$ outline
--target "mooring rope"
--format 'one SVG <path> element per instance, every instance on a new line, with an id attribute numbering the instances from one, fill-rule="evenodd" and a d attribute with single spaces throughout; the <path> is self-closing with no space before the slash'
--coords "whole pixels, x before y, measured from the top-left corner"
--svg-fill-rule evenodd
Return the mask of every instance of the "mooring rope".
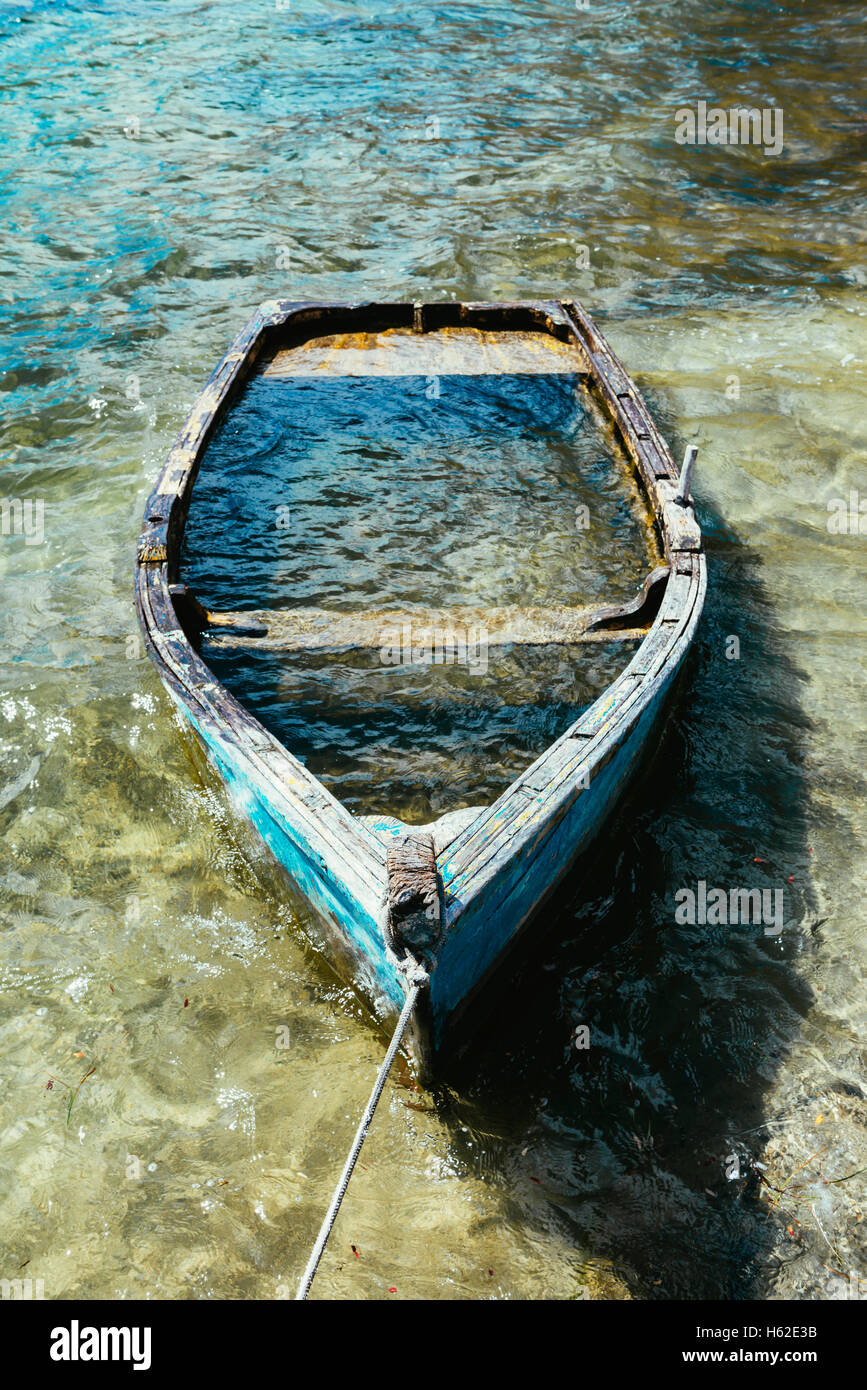
<path id="1" fill-rule="evenodd" d="M 390 1070 L 420 994 L 429 981 L 429 974 L 420 966 L 416 966 L 408 978 L 409 988 L 397 1025 L 365 1110 L 362 1116 L 340 1178 L 309 1259 L 296 1295 L 296 1301 L 306 1299 L 368 1131 Z"/>

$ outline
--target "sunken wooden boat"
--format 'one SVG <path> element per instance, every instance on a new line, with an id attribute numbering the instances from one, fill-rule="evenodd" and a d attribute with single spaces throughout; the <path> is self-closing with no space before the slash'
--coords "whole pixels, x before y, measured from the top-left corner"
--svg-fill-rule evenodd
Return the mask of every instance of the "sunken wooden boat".
<path id="1" fill-rule="evenodd" d="M 706 587 L 705 557 L 689 491 L 640 393 L 588 315 L 575 302 L 467 303 L 300 303 L 278 300 L 263 303 L 220 362 L 188 417 L 147 503 L 136 564 L 136 601 L 148 651 L 177 709 L 268 850 L 311 905 L 313 928 L 341 974 L 354 980 L 383 1024 L 399 1013 L 418 963 L 430 976 L 407 1037 L 418 1074 L 429 1078 L 461 1017 L 540 906 L 592 842 L 623 795 L 641 759 L 658 741 L 664 708 L 697 629 Z M 408 826 L 395 817 L 353 815 L 221 682 L 202 655 L 203 635 L 218 633 L 239 646 L 256 643 L 286 651 L 376 645 L 386 625 L 401 626 L 401 612 L 341 613 L 324 610 L 213 612 L 183 579 L 182 544 L 195 481 L 209 441 L 248 380 L 313 344 L 326 373 L 335 344 L 350 355 L 400 342 L 403 361 L 428 374 L 434 348 L 460 372 L 500 371 L 499 344 L 509 342 L 509 372 L 563 370 L 563 360 L 591 391 L 621 442 L 649 507 L 664 562 L 653 569 L 633 602 L 596 610 L 506 608 L 487 614 L 488 641 L 501 644 L 627 640 L 635 652 L 614 681 L 491 805 L 456 809 L 427 826 Z"/>

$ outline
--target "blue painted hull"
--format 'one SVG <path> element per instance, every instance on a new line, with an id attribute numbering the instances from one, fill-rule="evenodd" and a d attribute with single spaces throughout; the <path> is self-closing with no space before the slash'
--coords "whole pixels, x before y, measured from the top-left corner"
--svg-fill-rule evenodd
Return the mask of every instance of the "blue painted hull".
<path id="1" fill-rule="evenodd" d="M 484 891 L 465 904 L 453 898 L 449 904 L 447 933 L 431 978 L 429 1023 L 434 1050 L 442 1050 L 451 1025 L 491 975 L 542 904 L 603 827 L 624 794 L 637 767 L 654 740 L 678 671 L 674 671 L 586 791 L 574 796 L 527 853 L 510 861 Z M 394 956 L 387 950 L 380 925 L 334 877 L 324 872 L 316 854 L 268 797 L 266 789 L 246 775 L 243 762 L 235 759 L 231 748 L 196 722 L 184 702 L 177 700 L 177 707 L 211 760 L 236 807 L 316 913 L 314 932 L 339 969 L 361 988 L 383 1023 L 398 1013 L 406 996 Z M 450 862 L 447 857 L 441 867 L 448 900 Z"/>
<path id="2" fill-rule="evenodd" d="M 603 769 L 594 777 L 591 787 L 574 798 L 561 817 L 535 845 L 532 853 L 517 858 L 468 906 L 456 905 L 431 983 L 435 1046 L 442 1046 L 450 1024 L 489 977 L 547 897 L 596 838 L 622 798 L 638 766 L 655 741 L 668 695 L 677 675 L 675 671 Z M 448 891 L 449 861 L 443 867 L 443 879 Z"/>
<path id="3" fill-rule="evenodd" d="M 414 1013 L 410 1048 L 424 1073 L 460 1015 L 544 901 L 603 827 L 625 791 L 644 752 L 653 746 L 662 712 L 700 618 L 707 580 L 701 534 L 687 488 L 637 388 L 587 314 L 571 300 L 497 304 L 313 304 L 274 300 L 262 305 L 233 343 L 194 405 L 147 502 L 137 555 L 136 600 L 149 651 L 178 710 L 215 767 L 239 811 L 313 910 L 306 922 L 339 970 L 357 983 L 383 1023 L 394 1017 L 405 1001 L 405 967 L 435 951 L 436 965 Z M 286 345 L 332 335 L 389 331 L 418 335 L 468 328 L 484 334 L 494 331 L 547 336 L 574 349 L 576 365 L 598 392 L 649 501 L 665 557 L 633 605 L 599 612 L 592 631 L 629 636 L 628 620 L 637 619 L 642 641 L 632 660 L 601 697 L 490 807 L 476 808 L 454 833 L 440 821 L 413 837 L 401 823 L 375 827 L 354 816 L 222 685 L 200 654 L 196 635 L 219 623 L 180 579 L 181 547 L 194 481 L 210 438 L 237 392 L 262 363 L 273 362 Z M 426 937 L 418 901 L 437 932 Z"/>
<path id="4" fill-rule="evenodd" d="M 318 916 L 313 931 L 335 957 L 335 964 L 343 964 L 355 982 L 359 983 L 378 1017 L 385 1019 L 400 1011 L 405 999 L 404 987 L 393 957 L 387 952 L 380 925 L 334 875 L 324 872 L 317 854 L 309 847 L 297 826 L 290 824 L 268 796 L 266 789 L 247 775 L 244 763 L 233 756 L 233 749 L 198 724 L 184 703 L 176 699 L 177 708 L 216 769 L 238 813 L 254 828 L 263 843 Z"/>

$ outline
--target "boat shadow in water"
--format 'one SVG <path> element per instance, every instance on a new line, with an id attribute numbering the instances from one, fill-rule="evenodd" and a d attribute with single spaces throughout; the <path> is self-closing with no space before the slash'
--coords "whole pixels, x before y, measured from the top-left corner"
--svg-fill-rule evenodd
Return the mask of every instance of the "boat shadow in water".
<path id="1" fill-rule="evenodd" d="M 613 821 L 537 921 L 529 943 L 513 956 L 468 1019 L 436 1102 L 453 1129 L 455 1152 L 473 1167 L 483 1151 L 485 1177 L 508 1186 L 523 1221 L 576 1248 L 576 1260 L 612 1264 L 637 1298 L 757 1298 L 778 1263 L 779 1235 L 760 1194 L 759 1158 L 768 1133 L 767 1097 L 789 1044 L 797 1036 L 814 997 L 795 967 L 798 955 L 811 951 L 817 908 L 809 889 L 805 748 L 810 724 L 799 703 L 799 687 L 806 678 L 774 631 L 772 604 L 760 577 L 760 559 L 712 519 L 707 529 L 710 582 L 705 614 L 660 746 Z M 738 890 L 763 890 L 769 923 L 743 920 L 756 909 Z M 726 901 L 726 912 L 702 911 L 702 882 L 707 903 Z M 783 902 L 784 927 L 778 933 L 772 911 Z"/>

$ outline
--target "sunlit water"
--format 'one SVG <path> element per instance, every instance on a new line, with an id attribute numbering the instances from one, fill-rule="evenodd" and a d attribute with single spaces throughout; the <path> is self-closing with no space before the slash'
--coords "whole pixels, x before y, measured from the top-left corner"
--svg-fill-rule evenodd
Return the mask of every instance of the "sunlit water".
<path id="1" fill-rule="evenodd" d="M 831 1184 L 865 1166 L 861 941 L 863 935 L 865 536 L 828 531 L 829 501 L 867 497 L 864 415 L 865 135 L 857 104 L 866 58 L 858 9 L 845 4 L 697 5 L 600 3 L 436 4 L 60 4 L 7 5 L 0 20 L 3 85 L 3 497 L 35 504 L 0 540 L 3 604 L 0 752 L 2 1029 L 0 1277 L 43 1279 L 46 1297 L 282 1297 L 295 1285 L 384 1045 L 356 999 L 304 945 L 302 908 L 277 899 L 236 839 L 221 792 L 199 781 L 137 636 L 130 597 L 132 553 L 144 497 L 198 389 L 249 311 L 264 297 L 466 299 L 575 295 L 595 313 L 652 403 L 672 445 L 700 444 L 696 491 L 709 546 L 710 597 L 659 759 L 598 847 L 589 879 L 572 881 L 549 910 L 469 1054 L 432 1096 L 398 1078 L 380 1112 L 315 1287 L 320 1296 L 486 1298 L 829 1296 L 866 1274 L 862 1176 Z M 674 111 L 699 100 L 784 108 L 785 151 L 677 145 Z M 675 892 L 702 879 L 712 886 L 783 888 L 786 928 L 675 924 Z M 493 499 L 479 523 L 479 547 L 509 523 L 507 499 Z M 590 1051 L 573 1046 L 580 1023 L 590 1026 Z M 447 550 L 443 519 L 430 542 Z"/>

